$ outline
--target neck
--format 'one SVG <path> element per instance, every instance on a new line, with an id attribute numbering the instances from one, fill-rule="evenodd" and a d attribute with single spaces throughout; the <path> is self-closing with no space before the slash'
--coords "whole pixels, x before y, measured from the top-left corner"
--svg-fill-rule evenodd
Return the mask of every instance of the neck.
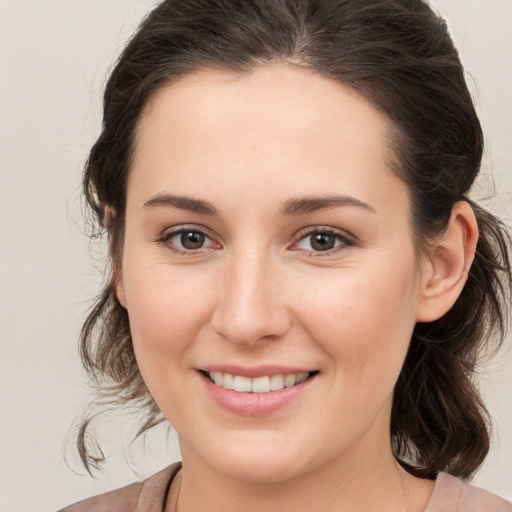
<path id="1" fill-rule="evenodd" d="M 345 454 L 309 471 L 278 482 L 254 482 L 241 480 L 219 472 L 186 450 L 182 450 L 183 460 L 182 474 L 170 497 L 166 512 L 174 512 L 178 484 L 180 488 L 177 512 L 193 512 L 204 510 L 211 512 L 223 512 L 227 510 L 268 512 L 278 510 L 282 512 L 313 510 L 320 512 L 392 512 L 423 512 L 433 489 L 433 482 L 417 480 L 408 474 L 395 462 L 389 442 L 373 447 L 364 453 Z"/>

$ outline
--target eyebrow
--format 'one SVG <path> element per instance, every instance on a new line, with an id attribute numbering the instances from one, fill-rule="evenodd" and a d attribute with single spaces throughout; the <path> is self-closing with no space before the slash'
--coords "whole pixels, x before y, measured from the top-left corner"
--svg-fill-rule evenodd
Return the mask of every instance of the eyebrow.
<path id="1" fill-rule="evenodd" d="M 205 201 L 183 196 L 177 196 L 165 194 L 160 194 L 153 197 L 144 204 L 144 208 L 153 208 L 163 206 L 169 206 L 207 216 L 220 216 L 219 211 L 211 204 Z"/>
<path id="2" fill-rule="evenodd" d="M 288 216 L 297 216 L 321 210 L 339 207 L 351 206 L 367 210 L 376 214 L 376 210 L 370 205 L 352 196 L 328 195 L 330 196 L 311 196 L 287 200 L 282 205 L 280 209 L 281 215 Z"/>
<path id="3" fill-rule="evenodd" d="M 298 216 L 317 211 L 339 207 L 351 206 L 367 210 L 374 213 L 377 212 L 372 206 L 354 197 L 350 196 L 328 195 L 330 196 L 309 196 L 298 198 L 290 199 L 282 203 L 278 213 L 283 216 Z M 201 215 L 210 216 L 220 216 L 219 210 L 209 202 L 184 196 L 178 196 L 166 194 L 158 194 L 150 199 L 144 204 L 144 208 L 152 208 L 164 206 L 169 206 Z"/>

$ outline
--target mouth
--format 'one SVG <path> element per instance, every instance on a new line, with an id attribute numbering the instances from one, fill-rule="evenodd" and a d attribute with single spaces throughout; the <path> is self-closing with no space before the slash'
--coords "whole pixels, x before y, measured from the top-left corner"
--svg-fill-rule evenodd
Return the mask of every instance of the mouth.
<path id="1" fill-rule="evenodd" d="M 199 371 L 217 386 L 228 390 L 243 393 L 260 394 L 283 390 L 283 389 L 295 387 L 318 374 L 318 371 L 296 373 L 290 374 L 279 374 L 259 376 L 254 378 L 222 372 L 201 370 Z"/>

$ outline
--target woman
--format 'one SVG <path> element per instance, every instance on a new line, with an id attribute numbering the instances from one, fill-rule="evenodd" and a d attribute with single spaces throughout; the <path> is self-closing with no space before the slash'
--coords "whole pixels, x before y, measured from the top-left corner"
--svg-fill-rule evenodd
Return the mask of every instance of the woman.
<path id="1" fill-rule="evenodd" d="M 133 401 L 147 411 L 143 432 L 166 417 L 178 433 L 183 460 L 144 482 L 83 502 L 64 510 L 214 511 L 219 510 L 419 511 L 511 511 L 509 502 L 462 483 L 483 463 L 489 444 L 487 412 L 472 381 L 479 354 L 489 348 L 489 338 L 503 338 L 511 279 L 506 230 L 496 218 L 466 198 L 479 169 L 483 146 L 481 128 L 464 80 L 463 70 L 444 24 L 422 0 L 167 0 L 146 19 L 121 56 L 106 86 L 103 131 L 91 152 L 84 178 L 86 198 L 109 234 L 112 276 L 83 328 L 82 353 L 86 368 L 120 404 Z M 102 461 L 87 445 L 89 421 L 85 419 L 78 437 L 82 458 L 88 468 Z"/>

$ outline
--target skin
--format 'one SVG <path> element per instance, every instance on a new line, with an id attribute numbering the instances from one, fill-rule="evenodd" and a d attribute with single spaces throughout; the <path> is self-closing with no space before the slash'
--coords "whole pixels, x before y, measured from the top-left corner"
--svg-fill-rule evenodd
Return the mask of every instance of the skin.
<path id="1" fill-rule="evenodd" d="M 273 64 L 241 76 L 205 69 L 157 92 L 140 119 L 133 165 L 128 183 L 125 238 L 117 286 L 118 299 L 127 308 L 138 364 L 151 394 L 178 434 L 184 463 L 178 510 L 301 511 L 423 511 L 432 491 L 433 482 L 417 480 L 400 469 L 393 458 L 389 430 L 392 395 L 416 321 L 431 321 L 448 311 L 463 287 L 478 235 L 471 210 L 465 203 L 456 204 L 447 230 L 420 262 L 414 245 L 408 187 L 390 170 L 393 154 L 387 143 L 390 128 L 386 118 L 355 92 L 328 79 L 284 64 Z M 220 408 L 205 391 L 199 369 L 222 362 L 247 367 L 277 363 L 320 372 L 299 397 L 270 415 L 259 417 L 242 416 Z M 352 198 L 343 204 L 295 215 L 283 215 L 280 211 L 291 199 L 329 197 L 334 195 Z M 154 200 L 168 194 L 210 202 L 219 215 L 194 212 Z M 339 234 L 331 251 L 316 251 L 309 232 L 314 228 L 318 233 L 330 228 Z M 183 227 L 208 234 L 201 248 L 185 249 L 175 232 Z M 173 510 L 177 489 L 173 484 L 167 510 Z"/>

